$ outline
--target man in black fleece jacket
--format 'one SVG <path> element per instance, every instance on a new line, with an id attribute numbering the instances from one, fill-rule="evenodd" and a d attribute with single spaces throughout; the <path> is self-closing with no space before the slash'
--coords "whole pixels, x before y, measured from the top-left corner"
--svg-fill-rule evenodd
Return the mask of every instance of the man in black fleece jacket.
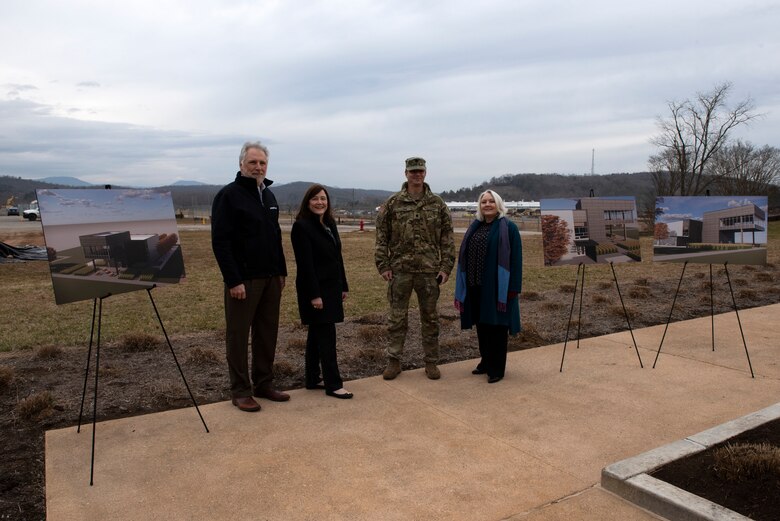
<path id="1" fill-rule="evenodd" d="M 289 401 L 289 395 L 272 388 L 273 368 L 278 330 L 281 296 L 287 272 L 278 219 L 279 209 L 275 196 L 268 187 L 273 183 L 266 178 L 269 151 L 261 142 L 248 142 L 243 145 L 239 158 L 240 169 L 234 181 L 221 189 L 214 199 L 212 209 L 212 248 L 223 277 L 226 326 L 226 348 L 231 388 L 232 403 L 241 410 L 251 412 L 261 410 L 252 395 L 277 401 Z M 250 374 L 248 359 L 248 345 L 250 329 L 252 336 L 252 365 Z"/>

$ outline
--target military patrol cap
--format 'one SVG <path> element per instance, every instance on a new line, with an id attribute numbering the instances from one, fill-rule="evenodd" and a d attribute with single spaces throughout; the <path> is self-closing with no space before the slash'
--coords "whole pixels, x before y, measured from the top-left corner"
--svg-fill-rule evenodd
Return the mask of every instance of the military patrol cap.
<path id="1" fill-rule="evenodd" d="M 406 170 L 426 170 L 426 162 L 423 158 L 419 157 L 412 157 L 407 159 L 406 160 Z"/>

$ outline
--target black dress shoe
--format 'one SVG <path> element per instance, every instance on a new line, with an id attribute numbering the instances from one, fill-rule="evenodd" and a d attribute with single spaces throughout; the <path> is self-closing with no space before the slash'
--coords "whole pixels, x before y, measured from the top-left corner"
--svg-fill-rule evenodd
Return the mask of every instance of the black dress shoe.
<path id="1" fill-rule="evenodd" d="M 486 370 L 482 369 L 479 367 L 478 367 L 473 370 L 472 369 L 472 374 L 477 375 L 486 374 Z"/>
<path id="2" fill-rule="evenodd" d="M 488 379 L 488 383 L 495 383 L 501 380 L 502 378 L 503 377 L 495 376 L 490 376 Z"/>
<path id="3" fill-rule="evenodd" d="M 350 392 L 346 392 L 342 394 L 339 394 L 334 391 L 326 390 L 326 395 L 335 397 L 341 399 L 349 399 L 353 398 L 353 393 Z"/>
<path id="4" fill-rule="evenodd" d="M 256 389 L 254 393 L 255 397 L 265 398 L 277 402 L 284 402 L 290 400 L 290 395 L 273 389 L 268 388 L 266 389 Z"/>

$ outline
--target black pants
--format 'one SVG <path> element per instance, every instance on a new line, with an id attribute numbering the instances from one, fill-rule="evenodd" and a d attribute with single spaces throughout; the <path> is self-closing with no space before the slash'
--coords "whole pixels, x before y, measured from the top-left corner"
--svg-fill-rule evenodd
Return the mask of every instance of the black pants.
<path id="1" fill-rule="evenodd" d="M 468 297 L 471 305 L 472 319 L 476 326 L 481 360 L 477 368 L 486 372 L 489 377 L 504 377 L 506 365 L 508 340 L 508 326 L 482 323 L 480 319 L 480 309 L 481 291 L 479 287 L 471 286 L 468 290 Z"/>
<path id="2" fill-rule="evenodd" d="M 280 276 L 243 281 L 247 297 L 241 300 L 230 297 L 229 289 L 225 286 L 226 348 L 232 397 L 242 397 L 251 396 L 253 392 L 253 384 L 255 389 L 270 388 L 273 380 L 273 368 L 277 339 L 282 288 Z M 248 345 L 251 330 L 252 359 L 251 376 L 248 361 Z"/>
<path id="3" fill-rule="evenodd" d="M 479 369 L 486 371 L 489 377 L 504 377 L 507 357 L 508 331 L 508 327 L 503 325 L 481 324 L 476 325 L 480 354 L 482 358 L 478 366 Z"/>
<path id="4" fill-rule="evenodd" d="M 309 325 L 305 355 L 305 378 L 307 387 L 312 387 L 318 383 L 321 363 L 323 380 L 326 390 L 334 391 L 344 387 L 338 368 L 336 352 L 336 329 L 333 323 Z"/>

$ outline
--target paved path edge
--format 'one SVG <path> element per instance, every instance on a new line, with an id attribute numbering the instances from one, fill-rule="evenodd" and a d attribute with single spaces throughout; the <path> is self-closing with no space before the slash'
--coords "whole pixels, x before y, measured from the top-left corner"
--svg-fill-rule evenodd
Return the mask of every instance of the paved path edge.
<path id="1" fill-rule="evenodd" d="M 774 420 L 780 418 L 780 402 L 773 405 L 693 435 L 610 465 L 602 469 L 601 478 L 601 487 L 638 506 L 673 521 L 723 521 L 750 520 L 744 516 L 649 475 L 653 471 L 671 462 L 705 450 L 742 433 Z"/>

